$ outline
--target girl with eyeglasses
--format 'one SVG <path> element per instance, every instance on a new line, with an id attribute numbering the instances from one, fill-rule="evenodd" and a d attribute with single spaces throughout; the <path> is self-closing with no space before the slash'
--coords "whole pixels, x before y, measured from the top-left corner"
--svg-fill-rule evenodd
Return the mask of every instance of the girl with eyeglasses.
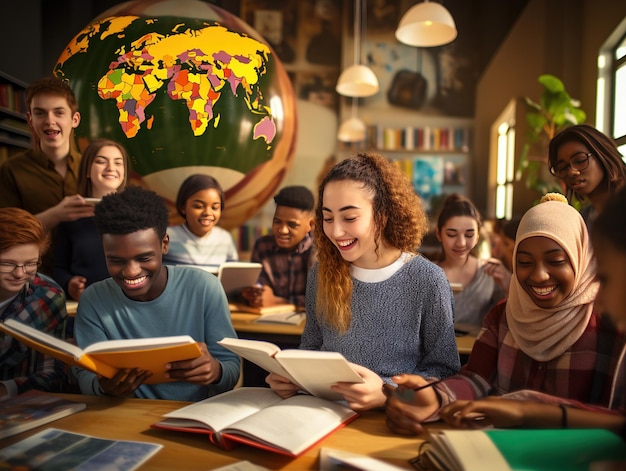
<path id="1" fill-rule="evenodd" d="M 49 234 L 37 218 L 28 212 L 18 208 L 0 208 L 0 322 L 13 319 L 60 338 L 64 338 L 66 330 L 67 318 L 64 292 L 54 281 L 37 272 L 40 260 L 50 243 Z M 53 392 L 69 392 L 68 368 L 61 362 L 34 351 L 7 334 L 0 332 L 0 401 L 6 396 L 14 396 L 32 389 Z"/>
<path id="2" fill-rule="evenodd" d="M 578 204 L 582 206 L 581 214 L 588 226 L 595 217 L 600 212 L 611 195 L 623 186 L 626 181 L 626 166 L 613 140 L 592 126 L 585 124 L 568 127 L 555 136 L 549 144 L 549 164 L 551 173 L 560 179 L 566 187 L 566 195 L 570 204 Z"/>

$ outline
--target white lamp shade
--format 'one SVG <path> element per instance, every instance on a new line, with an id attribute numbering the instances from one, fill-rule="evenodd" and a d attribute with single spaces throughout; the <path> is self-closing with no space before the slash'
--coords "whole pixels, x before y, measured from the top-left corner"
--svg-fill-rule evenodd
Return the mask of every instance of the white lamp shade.
<path id="1" fill-rule="evenodd" d="M 338 139 L 343 142 L 359 142 L 365 140 L 366 134 L 366 126 L 362 121 L 355 117 L 351 117 L 343 122 L 340 126 L 338 133 Z"/>
<path id="2" fill-rule="evenodd" d="M 336 91 L 343 96 L 354 97 L 366 97 L 371 96 L 377 93 L 379 89 L 379 85 L 377 77 L 371 69 L 364 65 L 356 64 L 349 67 L 342 72 L 338 80 L 336 87 Z"/>
<path id="3" fill-rule="evenodd" d="M 457 36 L 457 31 L 454 20 L 449 12 L 444 6 L 439 3 L 426 1 L 415 5 L 408 10 L 401 19 L 395 34 L 397 39 L 401 42 L 410 46 L 425 47 L 430 47 L 444 45 L 454 40 Z"/>

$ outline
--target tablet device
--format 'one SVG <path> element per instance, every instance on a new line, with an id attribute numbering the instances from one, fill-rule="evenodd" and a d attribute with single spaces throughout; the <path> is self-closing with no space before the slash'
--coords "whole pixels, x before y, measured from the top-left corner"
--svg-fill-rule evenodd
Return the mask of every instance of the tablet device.
<path id="1" fill-rule="evenodd" d="M 242 288 L 255 285 L 261 272 L 262 266 L 260 263 L 246 262 L 225 262 L 219 266 L 217 275 L 229 300 L 239 294 Z"/>

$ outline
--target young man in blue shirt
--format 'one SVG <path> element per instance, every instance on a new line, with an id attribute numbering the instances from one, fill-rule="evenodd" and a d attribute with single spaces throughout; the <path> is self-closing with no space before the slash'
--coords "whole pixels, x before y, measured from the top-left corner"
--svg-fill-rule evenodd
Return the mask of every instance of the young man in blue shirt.
<path id="1" fill-rule="evenodd" d="M 161 257 L 167 252 L 169 241 L 166 231 L 168 223 L 168 211 L 162 199 L 156 193 L 136 187 L 128 187 L 123 191 L 105 196 L 95 209 L 95 222 L 102 236 L 107 268 L 111 277 L 88 287 L 81 296 L 75 323 L 75 334 L 78 345 L 83 348 L 99 341 L 132 338 L 190 335 L 199 343 L 203 355 L 198 358 L 170 363 L 166 366 L 173 381 L 160 384 L 143 384 L 152 374 L 138 366 L 131 369 L 122 369 L 114 377 L 109 379 L 78 368 L 74 369 L 82 393 L 96 395 L 127 396 L 132 395 L 143 398 L 197 401 L 233 388 L 240 376 L 240 357 L 215 343 L 225 337 L 236 337 L 231 321 L 226 295 L 218 279 L 213 275 L 202 270 L 189 267 L 163 266 Z"/>

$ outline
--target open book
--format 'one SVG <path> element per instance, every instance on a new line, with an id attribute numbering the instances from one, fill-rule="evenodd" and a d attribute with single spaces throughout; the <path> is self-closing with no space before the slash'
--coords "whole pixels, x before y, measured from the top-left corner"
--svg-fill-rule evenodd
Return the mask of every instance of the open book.
<path id="1" fill-rule="evenodd" d="M 207 434 L 211 442 L 225 449 L 231 449 L 240 442 L 252 446 L 290 456 L 298 456 L 331 433 L 356 418 L 358 414 L 343 404 L 322 399 L 308 395 L 296 395 L 284 400 L 269 388 L 248 388 L 244 387 L 229 391 L 165 414 L 165 420 L 155 423 L 153 427 L 171 430 Z"/>
<path id="2" fill-rule="evenodd" d="M 147 380 L 145 384 L 154 384 L 172 381 L 164 376 L 166 363 L 196 358 L 202 355 L 200 348 L 193 338 L 187 335 L 179 336 L 116 340 L 98 342 L 82 349 L 75 345 L 12 319 L 0 324 L 0 330 L 12 336 L 32 348 L 45 354 L 58 359 L 69 365 L 83 368 L 109 378 L 113 377 L 120 368 L 140 368 L 152 371 L 153 375 Z"/>
<path id="3" fill-rule="evenodd" d="M 80 411 L 86 408 L 86 404 L 62 398 L 35 390 L 31 390 L 16 396 L 0 401 L 0 439 L 2 439 L 59 419 Z"/>
<path id="4" fill-rule="evenodd" d="M 340 353 L 321 351 L 293 349 L 282 350 L 276 345 L 270 342 L 245 339 L 225 338 L 217 343 L 270 372 L 285 377 L 305 391 L 315 396 L 331 400 L 342 400 L 343 396 L 333 391 L 329 388 L 338 382 L 347 382 L 360 383 L 364 381 Z"/>
<path id="5" fill-rule="evenodd" d="M 626 469 L 626 447 L 620 437 L 604 429 L 493 429 L 489 430 L 445 430 L 430 433 L 430 442 L 425 445 L 423 452 L 435 469 L 450 471 L 469 471 L 478 469 L 485 471 L 523 470 L 528 471 L 571 471 L 591 469 L 591 463 L 603 461 L 607 462 L 620 463 L 624 468 L 617 467 L 609 469 Z"/>

